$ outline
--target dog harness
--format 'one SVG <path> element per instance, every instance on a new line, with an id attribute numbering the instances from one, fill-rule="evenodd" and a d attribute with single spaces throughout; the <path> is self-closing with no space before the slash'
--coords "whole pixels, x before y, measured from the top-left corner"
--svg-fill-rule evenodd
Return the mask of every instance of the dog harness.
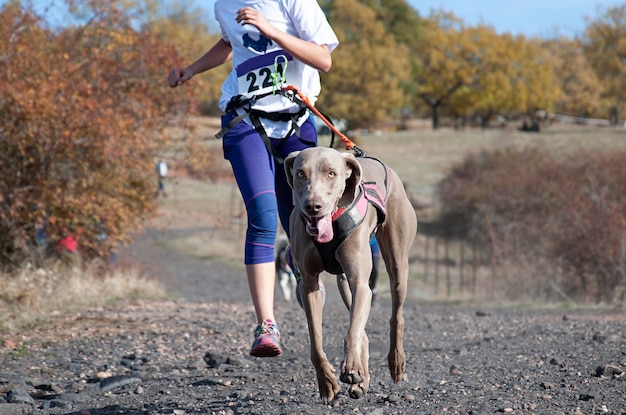
<path id="1" fill-rule="evenodd" d="M 343 269 L 335 257 L 335 252 L 339 247 L 354 231 L 364 220 L 370 204 L 377 210 L 377 226 L 383 222 L 386 216 L 386 203 L 388 194 L 385 189 L 385 197 L 383 197 L 376 182 L 359 182 L 359 194 L 351 204 L 347 207 L 338 209 L 332 216 L 333 238 L 330 242 L 324 243 L 320 243 L 313 239 L 315 245 L 321 255 L 325 270 L 330 273 L 335 275 L 343 273 Z M 367 157 L 380 162 L 385 171 L 384 187 L 388 190 L 389 180 L 389 176 L 388 167 L 378 159 L 371 157 Z M 370 238 L 374 237 L 375 229 L 371 233 Z"/>

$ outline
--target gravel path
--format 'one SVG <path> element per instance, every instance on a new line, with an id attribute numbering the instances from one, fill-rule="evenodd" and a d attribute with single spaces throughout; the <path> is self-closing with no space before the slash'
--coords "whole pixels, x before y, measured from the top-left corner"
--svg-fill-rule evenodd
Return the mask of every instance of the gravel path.
<path id="1" fill-rule="evenodd" d="M 0 414 L 74 414 L 78 415 L 149 414 L 367 414 L 626 414 L 626 316 L 624 312 L 553 310 L 520 310 L 411 304 L 405 307 L 407 368 L 406 379 L 393 385 L 386 367 L 389 309 L 388 299 L 382 297 L 373 310 L 367 328 L 370 339 L 372 383 L 369 393 L 361 400 L 350 399 L 345 387 L 333 406 L 322 405 L 309 356 L 308 332 L 303 312 L 296 305 L 277 300 L 277 315 L 282 329 L 284 353 L 279 359 L 258 359 L 248 356 L 254 320 L 243 268 L 183 257 L 161 249 L 160 239 L 169 237 L 167 232 L 148 232 L 134 247 L 133 255 L 158 276 L 176 297 L 175 301 L 137 302 L 59 317 L 52 323 L 22 333 L 13 345 L 8 341 L 0 351 Z M 326 352 L 337 368 L 341 361 L 348 316 L 329 278 L 324 331 Z"/>

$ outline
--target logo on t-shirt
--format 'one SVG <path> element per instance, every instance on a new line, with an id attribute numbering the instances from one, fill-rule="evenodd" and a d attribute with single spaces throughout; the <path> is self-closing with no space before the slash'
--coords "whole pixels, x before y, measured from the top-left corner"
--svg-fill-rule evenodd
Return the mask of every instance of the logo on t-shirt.
<path id="1" fill-rule="evenodd" d="M 268 38 L 261 34 L 258 40 L 253 40 L 248 33 L 244 33 L 242 38 L 243 40 L 244 47 L 249 48 L 261 53 L 266 53 L 268 46 L 273 44 L 272 40 Z"/>

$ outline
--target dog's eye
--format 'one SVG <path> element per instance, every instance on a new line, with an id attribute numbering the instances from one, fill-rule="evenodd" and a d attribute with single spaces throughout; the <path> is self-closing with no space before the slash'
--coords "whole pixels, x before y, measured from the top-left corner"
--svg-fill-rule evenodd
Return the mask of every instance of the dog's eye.
<path id="1" fill-rule="evenodd" d="M 304 170 L 298 170 L 296 171 L 296 175 L 298 178 L 302 178 L 306 176 L 305 175 L 303 171 Z"/>
<path id="2" fill-rule="evenodd" d="M 337 176 L 337 172 L 333 171 L 329 171 L 328 173 L 328 177 L 333 178 Z"/>

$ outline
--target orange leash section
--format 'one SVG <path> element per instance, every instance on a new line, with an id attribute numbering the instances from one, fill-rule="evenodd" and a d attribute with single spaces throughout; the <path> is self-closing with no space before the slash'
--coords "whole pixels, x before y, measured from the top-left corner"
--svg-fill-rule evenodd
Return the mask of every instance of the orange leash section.
<path id="1" fill-rule="evenodd" d="M 292 85 L 287 85 L 282 88 L 286 91 L 291 91 L 295 93 L 303 104 L 323 121 L 336 135 L 342 139 L 346 145 L 346 149 L 355 151 L 356 155 L 361 156 L 366 153 L 362 150 L 355 144 L 345 135 L 338 130 L 311 102 L 308 97 L 299 90 L 299 89 Z"/>

